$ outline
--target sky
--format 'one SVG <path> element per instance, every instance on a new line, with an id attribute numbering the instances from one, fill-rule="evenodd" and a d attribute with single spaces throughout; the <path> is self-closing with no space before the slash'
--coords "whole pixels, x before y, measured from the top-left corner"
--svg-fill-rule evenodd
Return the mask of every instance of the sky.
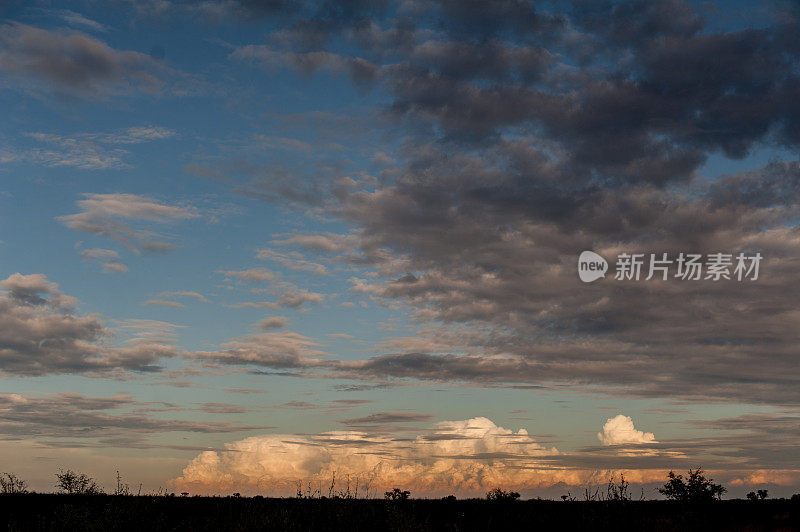
<path id="1" fill-rule="evenodd" d="M 652 499 L 668 471 L 702 467 L 735 498 L 757 488 L 785 496 L 800 491 L 800 374 L 798 368 L 800 232 L 797 225 L 800 194 L 800 6 L 795 2 L 531 2 L 523 0 L 360 1 L 208 0 L 8 1 L 0 6 L 0 470 L 16 473 L 38 491 L 52 491 L 58 469 L 82 470 L 112 490 L 117 476 L 146 492 L 287 495 L 349 486 L 370 497 L 397 486 L 417 496 L 479 496 L 498 486 L 530 497 L 575 494 L 621 473 Z M 588 250 L 600 273 L 585 279 L 578 258 Z M 691 256 L 698 275 L 686 275 Z"/>

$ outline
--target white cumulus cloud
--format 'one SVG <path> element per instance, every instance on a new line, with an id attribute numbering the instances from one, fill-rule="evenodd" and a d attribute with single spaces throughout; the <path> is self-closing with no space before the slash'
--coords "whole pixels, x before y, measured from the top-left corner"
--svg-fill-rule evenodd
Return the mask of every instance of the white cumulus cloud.
<path id="1" fill-rule="evenodd" d="M 653 433 L 636 430 L 631 417 L 620 414 L 607 420 L 603 427 L 603 430 L 596 435 L 603 445 L 649 444 L 658 443 Z"/>

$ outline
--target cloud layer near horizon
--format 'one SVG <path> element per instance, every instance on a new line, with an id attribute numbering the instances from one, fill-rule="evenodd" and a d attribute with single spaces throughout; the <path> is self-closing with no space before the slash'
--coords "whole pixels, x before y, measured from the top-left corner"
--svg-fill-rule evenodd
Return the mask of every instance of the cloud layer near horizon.
<path id="1" fill-rule="evenodd" d="M 334 431 L 312 436 L 280 434 L 254 437 L 226 444 L 226 450 L 204 452 L 195 458 L 172 483 L 177 489 L 187 489 L 193 492 L 225 492 L 235 487 L 247 492 L 295 493 L 300 482 L 304 488 L 309 482 L 315 488 L 321 483 L 329 482 L 333 474 L 339 479 L 339 489 L 344 489 L 342 482 L 349 476 L 353 485 L 357 482 L 362 492 L 367 484 L 374 495 L 397 486 L 423 493 L 441 493 L 445 492 L 480 493 L 493 485 L 535 487 L 567 479 L 577 482 L 579 477 L 576 473 L 546 471 L 545 462 L 538 461 L 559 452 L 554 448 L 547 449 L 534 441 L 523 428 L 515 432 L 498 426 L 488 419 L 480 417 L 461 421 L 445 421 L 436 424 L 434 431 L 408 440 L 401 440 L 360 431 Z"/>
<path id="2" fill-rule="evenodd" d="M 286 496 L 301 492 L 308 496 L 325 495 L 333 482 L 333 495 L 358 489 L 362 496 L 380 496 L 382 492 L 397 487 L 410 490 L 419 497 L 455 494 L 462 496 L 484 496 L 487 491 L 496 487 L 530 493 L 556 487 L 564 490 L 601 487 L 621 474 L 634 485 L 663 482 L 666 470 L 673 468 L 663 464 L 692 464 L 682 452 L 659 449 L 653 434 L 636 430 L 630 417 L 621 414 L 607 420 L 599 436 L 605 448 L 566 452 L 539 444 L 524 428 L 514 431 L 501 427 L 484 417 L 436 423 L 431 430 L 416 429 L 417 436 L 401 436 L 357 430 L 333 431 L 314 435 L 278 434 L 255 436 L 225 444 L 225 450 L 203 451 L 184 468 L 181 475 L 168 483 L 174 488 L 194 493 L 219 494 L 240 491 L 244 493 Z M 720 479 L 738 486 L 765 483 L 790 486 L 800 478 L 800 472 L 790 469 L 743 469 L 744 464 L 733 462 L 714 470 L 724 476 Z M 382 413 L 381 422 L 393 423 L 417 420 L 420 416 L 409 413 Z"/>

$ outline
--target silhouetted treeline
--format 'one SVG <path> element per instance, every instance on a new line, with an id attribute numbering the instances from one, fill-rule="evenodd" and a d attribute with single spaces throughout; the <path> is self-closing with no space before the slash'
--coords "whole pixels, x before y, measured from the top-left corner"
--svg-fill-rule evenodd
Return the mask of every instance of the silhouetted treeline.
<path id="1" fill-rule="evenodd" d="M 26 481 L 11 473 L 0 473 L 0 531 L 57 530 L 74 531 L 141 530 L 149 531 L 260 530 L 505 530 L 513 529 L 539 530 L 739 530 L 743 531 L 800 530 L 800 493 L 789 499 L 768 499 L 767 489 L 751 492 L 746 500 L 719 500 L 726 489 L 705 476 L 699 467 L 685 476 L 670 471 L 667 483 L 659 491 L 671 500 L 651 501 L 635 499 L 624 476 L 611 476 L 605 488 L 586 489 L 582 501 L 569 494 L 561 496 L 562 502 L 541 499 L 522 501 L 519 493 L 496 488 L 488 491 L 484 499 L 458 499 L 453 495 L 440 499 L 413 499 L 409 491 L 398 488 L 385 492 L 384 499 L 358 498 L 358 490 L 338 489 L 332 480 L 327 498 L 318 490 L 299 490 L 294 498 L 242 497 L 238 492 L 229 497 L 190 497 L 188 492 L 140 495 L 141 487 L 135 494 L 117 471 L 114 492 L 106 495 L 92 477 L 72 470 L 61 470 L 55 475 L 58 494 L 29 494 Z"/>
<path id="2" fill-rule="evenodd" d="M 684 503 L 673 501 L 566 501 L 495 499 L 409 499 L 387 500 L 372 499 L 227 497 L 183 497 L 43 494 L 0 495 L 0 530 L 17 531 L 189 531 L 299 530 L 339 531 L 406 530 L 497 530 L 613 530 L 617 531 L 716 530 L 746 531 L 800 530 L 800 501 L 777 499 L 759 501 L 737 500 L 718 501 L 712 504 Z"/>

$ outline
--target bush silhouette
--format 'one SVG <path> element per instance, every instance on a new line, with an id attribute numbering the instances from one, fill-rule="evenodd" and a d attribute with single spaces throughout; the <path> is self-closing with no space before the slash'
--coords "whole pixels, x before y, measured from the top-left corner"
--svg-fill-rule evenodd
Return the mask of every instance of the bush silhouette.
<path id="1" fill-rule="evenodd" d="M 56 487 L 58 487 L 61 493 L 70 494 L 76 494 L 91 495 L 104 494 L 103 490 L 99 487 L 94 479 L 82 473 L 78 473 L 68 469 L 67 471 L 61 470 L 56 474 L 57 480 Z"/>
<path id="2" fill-rule="evenodd" d="M 620 474 L 620 478 L 617 482 L 616 477 L 613 473 L 608 480 L 606 491 L 606 501 L 628 501 L 632 500 L 632 495 L 629 489 L 630 483 L 624 479 L 624 474 Z"/>
<path id="3" fill-rule="evenodd" d="M 116 485 L 115 489 L 113 493 L 115 495 L 122 495 L 127 496 L 131 495 L 130 485 L 122 481 L 122 478 L 118 470 L 116 472 Z"/>
<path id="4" fill-rule="evenodd" d="M 2 473 L 0 476 L 0 493 L 5 494 L 22 494 L 27 493 L 27 483 L 12 473 Z"/>
<path id="5" fill-rule="evenodd" d="M 696 470 L 688 469 L 688 477 L 685 481 L 682 475 L 677 475 L 671 470 L 668 475 L 669 479 L 663 488 L 659 488 L 659 492 L 664 495 L 669 499 L 684 502 L 707 502 L 719 499 L 728 490 L 721 485 L 715 483 L 710 479 L 706 479 L 701 468 L 697 468 Z"/>
<path id="6" fill-rule="evenodd" d="M 394 488 L 393 490 L 385 492 L 384 496 L 386 500 L 396 501 L 401 500 L 408 500 L 410 496 L 410 492 L 406 490 L 402 490 L 398 488 Z"/>
<path id="7" fill-rule="evenodd" d="M 511 491 L 507 492 L 500 488 L 496 488 L 489 491 L 486 496 L 487 500 L 502 501 L 511 501 L 516 500 L 520 498 L 520 493 Z"/>
<path id="8" fill-rule="evenodd" d="M 768 490 L 763 490 L 761 489 L 756 492 L 749 492 L 747 495 L 747 499 L 752 501 L 763 500 L 768 497 Z"/>

